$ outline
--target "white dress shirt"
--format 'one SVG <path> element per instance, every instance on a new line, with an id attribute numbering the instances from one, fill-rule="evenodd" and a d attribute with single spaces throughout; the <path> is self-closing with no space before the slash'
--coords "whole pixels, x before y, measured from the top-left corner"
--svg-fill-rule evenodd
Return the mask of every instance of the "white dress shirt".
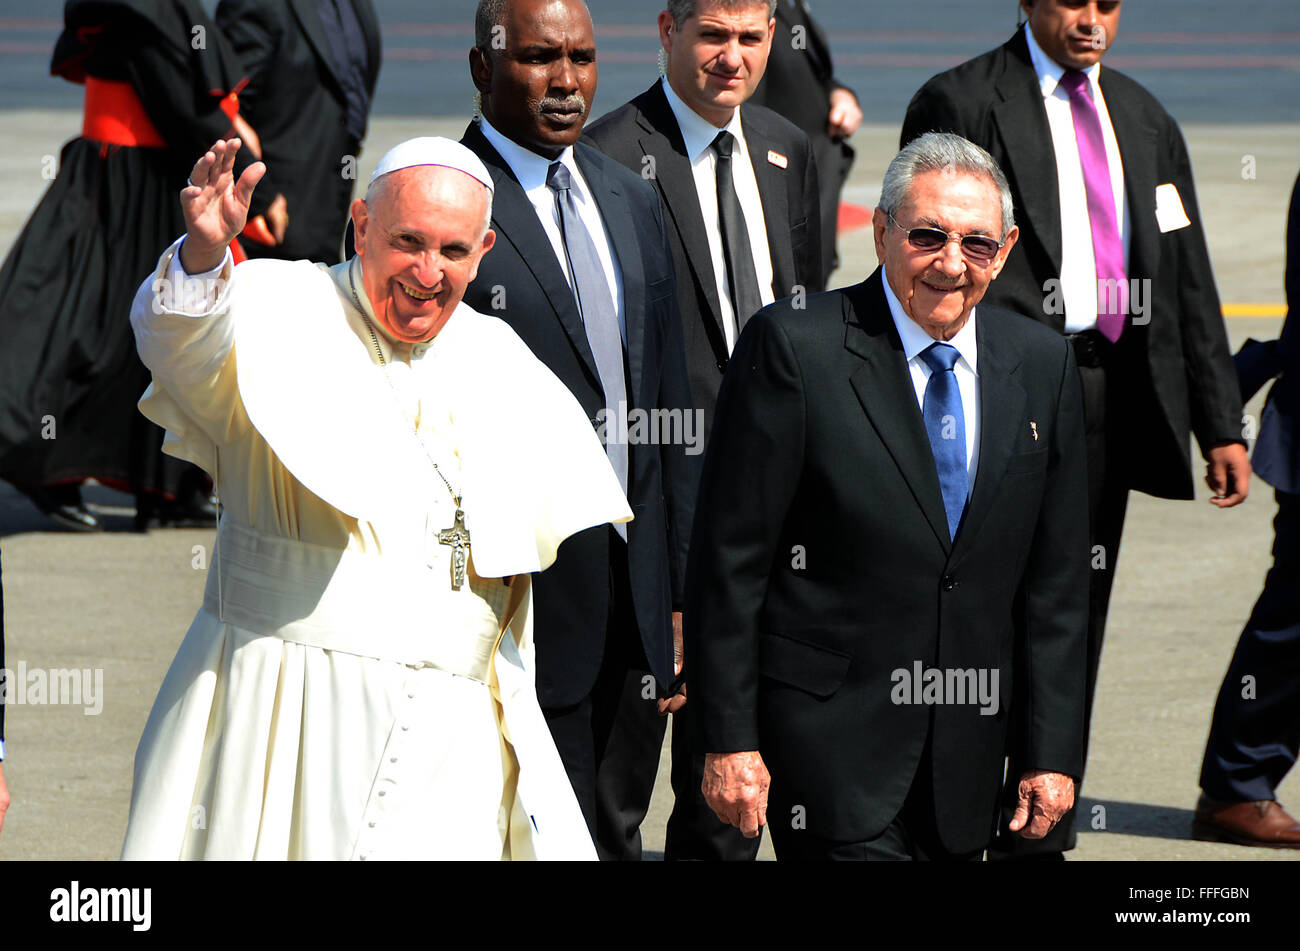
<path id="1" fill-rule="evenodd" d="M 549 168 L 557 160 L 569 171 L 571 178 L 571 194 L 579 210 L 583 223 L 591 236 L 607 280 L 622 337 L 626 346 L 626 335 L 623 283 L 617 257 L 590 188 L 576 162 L 572 147 L 566 148 L 556 160 L 548 159 L 512 141 L 493 128 L 486 118 L 480 116 L 480 128 L 485 137 L 501 156 L 519 182 L 533 206 L 555 252 L 557 260 L 572 289 L 574 277 L 569 273 L 561 230 L 556 211 L 555 193 L 546 184 Z"/>
<path id="2" fill-rule="evenodd" d="M 976 309 L 972 309 L 969 319 L 953 338 L 944 342 L 954 347 L 960 356 L 953 369 L 958 383 L 963 409 L 969 484 L 973 490 L 978 461 L 980 425 L 980 401 L 977 366 Z M 889 308 L 900 337 L 918 404 L 923 410 L 925 389 L 932 371 L 919 355 L 937 341 L 906 314 L 888 281 L 882 273 L 882 283 Z"/>
<path id="3" fill-rule="evenodd" d="M 1059 85 L 1064 69 L 1043 52 L 1026 23 L 1024 27 L 1033 64 L 1044 99 L 1056 160 L 1062 235 L 1061 294 L 1065 307 L 1065 333 L 1073 333 L 1097 326 L 1097 276 L 1085 185 L 1068 92 Z M 1100 63 L 1085 71 L 1101 125 L 1127 273 L 1129 253 L 1130 226 L 1122 159 L 1099 83 Z"/>
<path id="4" fill-rule="evenodd" d="M 687 157 L 691 163 L 695 187 L 705 227 L 722 315 L 728 353 L 732 351 L 737 337 L 736 318 L 731 299 L 719 217 L 716 177 L 716 155 L 711 146 L 721 129 L 701 117 L 682 101 L 664 77 L 662 86 L 683 137 Z M 761 300 L 764 307 L 774 301 L 773 270 L 763 207 L 743 128 L 740 109 L 736 109 L 725 128 L 735 139 L 733 150 L 733 184 L 745 219 Z"/>

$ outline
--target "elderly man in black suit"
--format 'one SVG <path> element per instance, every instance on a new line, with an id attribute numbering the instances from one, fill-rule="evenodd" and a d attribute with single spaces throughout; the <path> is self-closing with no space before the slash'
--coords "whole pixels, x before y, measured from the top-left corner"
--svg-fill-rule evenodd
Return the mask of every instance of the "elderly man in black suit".
<path id="1" fill-rule="evenodd" d="M 704 793 L 719 817 L 753 837 L 766 822 L 779 859 L 979 859 L 994 832 L 1007 742 L 1020 752 L 1019 807 L 1009 826 L 1024 835 L 1041 836 L 1068 810 L 1082 765 L 1087 556 L 1085 514 L 1076 501 L 1086 485 L 1080 388 L 1071 349 L 1046 327 L 980 301 L 1018 239 L 1006 179 L 986 152 L 955 135 L 937 133 L 911 143 L 890 163 L 873 220 L 879 269 L 859 285 L 812 296 L 803 310 L 784 300 L 758 313 L 743 333 L 719 396 L 716 432 L 707 451 L 688 565 L 686 637 L 698 748 L 708 751 Z M 1024 735 L 1008 736 L 1012 704 L 1032 709 Z"/>
<path id="2" fill-rule="evenodd" d="M 666 75 L 639 96 L 592 124 L 585 136 L 602 151 L 654 182 L 667 212 L 693 397 L 703 414 L 705 439 L 711 431 L 717 392 L 737 338 L 752 313 L 779 298 L 822 289 L 817 173 L 807 136 L 775 113 L 746 103 L 762 77 L 772 43 L 775 0 L 671 0 L 657 17 Z M 759 846 L 718 821 L 699 795 L 704 758 L 690 749 L 688 705 L 674 715 L 672 783 L 676 799 L 666 832 L 666 859 L 751 860 Z"/>
<path id="3" fill-rule="evenodd" d="M 1009 176 L 1022 235 L 988 300 L 1045 323 L 1070 340 L 1080 367 L 1088 444 L 1091 571 L 1088 670 L 1089 717 L 1129 490 L 1177 500 L 1194 498 L 1188 435 L 1194 433 L 1204 456 L 1214 504 L 1225 509 L 1246 499 L 1251 468 L 1242 436 L 1241 402 L 1199 214 L 1187 150 L 1176 122 L 1144 88 L 1100 62 L 1115 41 L 1120 19 L 1120 0 L 1020 0 L 1028 22 L 1004 45 L 930 79 L 915 95 L 907 111 L 901 142 L 933 130 L 953 131 L 988 149 Z M 1075 844 L 1073 820 L 1067 820 L 1046 840 L 1033 844 L 1009 837 L 995 848 L 998 855 L 1058 859 Z"/>
<path id="4" fill-rule="evenodd" d="M 1292 193 L 1288 220 L 1285 282 L 1289 311 L 1278 339 L 1264 343 L 1249 341 L 1235 358 L 1244 400 L 1248 400 L 1269 380 L 1280 377 L 1268 395 L 1253 458 L 1256 474 L 1274 487 L 1278 508 L 1274 521 L 1273 564 L 1235 650 L 1218 695 L 1200 774 L 1202 794 L 1196 808 L 1194 831 L 1206 837 L 1255 846 L 1300 848 L 1300 824 L 1276 800 L 1276 789 L 1300 753 L 1300 323 L 1293 310 L 1300 302 L 1300 177 Z"/>
<path id="5" fill-rule="evenodd" d="M 631 525 L 590 529 L 565 541 L 553 566 L 535 579 L 534 598 L 539 700 L 602 857 L 637 859 L 641 852 L 639 827 L 650 803 L 666 722 L 662 715 L 680 706 L 677 662 L 686 551 L 702 446 L 687 377 L 670 246 L 658 197 L 648 182 L 579 140 L 596 88 L 595 40 L 591 18 L 582 0 L 480 0 L 470 67 L 483 112 L 461 140 L 485 162 L 496 186 L 491 223 L 498 240 L 464 297 L 470 307 L 502 317 L 575 395 L 606 439 L 607 452 L 635 513 Z"/>
<path id="6" fill-rule="evenodd" d="M 373 0 L 221 0 L 216 13 L 217 22 L 234 47 L 250 79 L 240 96 L 241 112 L 255 130 L 272 189 L 285 195 L 290 221 L 279 244 L 261 244 L 246 230 L 243 245 L 249 256 L 338 263 L 374 90 L 381 64 L 380 28 Z"/>

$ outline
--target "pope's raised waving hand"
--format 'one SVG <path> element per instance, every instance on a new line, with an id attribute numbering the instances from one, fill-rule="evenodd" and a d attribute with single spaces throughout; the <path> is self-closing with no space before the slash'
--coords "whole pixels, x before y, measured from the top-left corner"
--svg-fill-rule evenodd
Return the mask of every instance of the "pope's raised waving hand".
<path id="1" fill-rule="evenodd" d="M 266 172 L 266 165 L 259 161 L 250 165 L 236 182 L 233 170 L 235 157 L 241 145 L 240 139 L 235 138 L 215 143 L 196 163 L 189 177 L 189 184 L 179 193 L 186 226 L 186 236 L 180 251 L 181 263 L 187 273 L 193 274 L 211 270 L 219 266 L 224 259 L 227 247 L 246 225 L 253 190 Z"/>

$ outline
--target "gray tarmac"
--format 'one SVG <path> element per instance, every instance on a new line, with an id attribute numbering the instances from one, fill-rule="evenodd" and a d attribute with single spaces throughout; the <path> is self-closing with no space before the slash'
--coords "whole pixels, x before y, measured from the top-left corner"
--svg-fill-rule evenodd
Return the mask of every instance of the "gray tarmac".
<path id="1" fill-rule="evenodd" d="M 86 494 L 114 531 L 93 535 L 59 533 L 19 495 L 0 483 L 0 534 L 4 555 L 6 659 L 10 668 L 102 670 L 103 696 L 81 698 L 81 703 L 9 705 L 5 773 L 13 800 L 0 841 L 0 859 L 113 859 L 119 852 L 130 800 L 133 752 L 161 679 L 200 601 L 212 530 L 176 530 L 130 534 L 130 499 L 94 486 Z M 1225 512 L 1208 505 L 1203 488 L 1197 502 L 1164 502 L 1137 495 L 1131 501 L 1099 683 L 1093 740 L 1081 817 L 1078 859 L 1285 860 L 1300 854 L 1193 841 L 1189 833 L 1200 759 L 1215 694 L 1237 637 L 1270 563 L 1272 492 L 1257 480 L 1247 504 Z M 1285 208 L 1300 161 L 1300 123 L 1185 124 L 1219 287 L 1229 310 L 1249 314 L 1226 321 L 1234 350 L 1248 336 L 1271 338 L 1280 326 Z M 63 109 L 0 112 L 0 255 L 5 252 L 48 183 L 41 175 L 42 161 L 78 130 L 79 113 Z M 892 124 L 865 125 L 854 140 L 860 155 L 844 199 L 867 209 L 875 203 L 884 166 L 896 147 L 897 127 Z M 362 180 L 387 147 L 414 134 L 460 135 L 468 116 L 441 119 L 377 118 L 362 163 Z M 659 855 L 671 799 L 666 745 L 654 802 L 642 831 L 649 858 Z M 837 284 L 857 281 L 876 265 L 869 230 L 844 236 Z M 1300 811 L 1300 776 L 1293 774 L 1278 791 L 1283 802 Z M 1246 411 L 1258 415 L 1258 399 Z"/>

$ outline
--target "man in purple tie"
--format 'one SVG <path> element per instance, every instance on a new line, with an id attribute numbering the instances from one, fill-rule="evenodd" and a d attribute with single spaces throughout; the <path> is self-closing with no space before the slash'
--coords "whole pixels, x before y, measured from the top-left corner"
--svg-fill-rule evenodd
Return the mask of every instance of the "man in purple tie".
<path id="1" fill-rule="evenodd" d="M 1207 464 L 1206 478 L 1219 508 L 1233 507 L 1247 497 L 1250 469 L 1241 423 L 1242 405 L 1202 229 L 1187 150 L 1177 123 L 1143 87 L 1100 62 L 1115 42 L 1122 0 L 1019 0 L 1027 21 L 1006 44 L 928 80 L 909 104 L 901 138 L 904 144 L 928 131 L 955 131 L 989 150 L 1010 179 L 1021 237 L 986 299 L 1048 324 L 1067 336 L 1075 351 L 1083 391 L 1088 455 L 1091 564 L 1086 717 L 1090 717 L 1105 622 L 1129 490 L 1177 500 L 1195 497 L 1188 436 L 1194 434 Z M 1066 819 L 1044 840 L 1008 839 L 995 845 L 993 856 L 1058 858 L 1075 844 L 1073 821 Z"/>

